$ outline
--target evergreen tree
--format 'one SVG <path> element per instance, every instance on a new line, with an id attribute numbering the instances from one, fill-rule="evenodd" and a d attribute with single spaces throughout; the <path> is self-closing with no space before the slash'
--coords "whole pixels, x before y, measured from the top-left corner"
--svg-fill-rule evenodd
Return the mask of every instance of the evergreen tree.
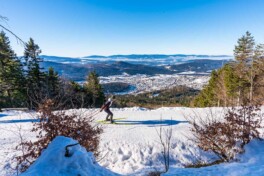
<path id="1" fill-rule="evenodd" d="M 92 98 L 92 103 L 91 101 L 92 106 L 98 107 L 102 105 L 104 101 L 105 96 L 104 95 L 102 86 L 99 83 L 99 79 L 97 74 L 94 71 L 90 73 L 87 78 L 87 82 L 88 83 L 84 84 L 84 87 L 91 96 Z"/>
<path id="2" fill-rule="evenodd" d="M 45 74 L 42 70 L 44 69 L 40 67 L 40 64 L 43 60 L 38 55 L 42 52 L 41 51 L 39 47 L 34 41 L 31 37 L 28 43 L 26 43 L 24 54 L 24 57 L 26 61 L 27 71 L 26 69 L 27 75 L 27 91 L 29 107 L 32 108 L 37 108 L 39 103 L 41 103 L 42 100 L 43 102 L 43 97 L 47 94 L 45 84 Z"/>
<path id="3" fill-rule="evenodd" d="M 260 45 L 255 46 L 255 42 L 253 36 L 248 32 L 246 32 L 246 35 L 242 36 L 235 47 L 234 51 L 235 61 L 231 63 L 227 64 L 216 72 L 212 72 L 212 74 L 209 83 L 194 100 L 194 106 L 215 106 L 215 101 L 218 100 L 218 105 L 225 106 L 256 104 L 263 103 L 264 99 L 264 61 L 264 45 L 260 44 Z"/>
<path id="4" fill-rule="evenodd" d="M 238 75 L 236 74 L 235 70 L 236 64 L 234 63 L 229 63 L 231 64 L 227 64 L 223 67 L 224 71 L 224 85 L 226 88 L 226 92 L 228 99 L 228 105 L 235 105 L 236 103 L 236 99 L 238 96 L 238 89 L 240 84 L 243 84 L 239 82 L 243 81 L 241 80 L 240 80 Z"/>
<path id="5" fill-rule="evenodd" d="M 234 54 L 235 58 L 238 62 L 237 69 L 238 74 L 240 79 L 246 80 L 249 83 L 249 87 L 244 87 L 244 85 L 248 85 L 242 81 L 240 85 L 239 84 L 238 97 L 238 105 L 239 105 L 248 101 L 248 99 L 251 103 L 253 96 L 253 81 L 254 77 L 253 70 L 254 57 L 255 43 L 254 37 L 252 36 L 250 32 L 247 31 L 245 36 L 244 34 L 240 39 L 239 38 L 236 47 L 235 45 Z M 248 89 L 249 94 L 248 98 L 244 95 L 248 94 L 243 90 Z"/>
<path id="6" fill-rule="evenodd" d="M 73 81 L 69 81 L 71 82 L 68 82 L 66 88 L 64 88 L 67 95 L 67 100 L 69 109 L 70 108 L 82 108 L 89 107 L 91 104 L 92 100 L 91 95 L 85 87 Z"/>
<path id="7" fill-rule="evenodd" d="M 54 97 L 58 96 L 58 93 L 59 95 L 61 85 L 59 76 L 57 72 L 56 73 L 52 67 L 50 67 L 47 73 L 46 78 L 47 90 L 48 98 L 51 99 Z"/>
<path id="8" fill-rule="evenodd" d="M 24 95 L 23 88 L 24 90 L 23 83 L 23 78 L 24 80 L 22 69 L 22 65 L 20 61 L 17 57 L 13 50 L 11 49 L 10 42 L 8 38 L 4 32 L 2 31 L 0 34 L 0 99 L 1 97 L 0 103 L 0 107 L 3 106 L 7 107 L 10 106 L 12 107 L 17 106 L 23 106 Z"/>
<path id="9" fill-rule="evenodd" d="M 254 38 L 248 30 L 246 33 L 246 35 L 244 35 L 239 39 L 238 40 L 236 47 L 235 45 L 234 53 L 235 59 L 240 62 L 244 62 L 245 63 L 251 60 L 252 60 L 254 54 L 254 50 L 255 42 Z"/>
<path id="10" fill-rule="evenodd" d="M 205 86 L 205 87 L 194 100 L 194 106 L 202 107 L 215 106 L 216 106 L 218 101 L 217 98 L 216 90 L 217 82 L 219 76 L 217 71 L 213 70 L 211 74 L 211 77 L 207 86 Z"/>
<path id="11" fill-rule="evenodd" d="M 256 46 L 254 56 L 254 61 L 253 66 L 254 70 L 253 74 L 255 75 L 254 78 L 254 95 L 253 100 L 258 104 L 263 104 L 264 100 L 264 44 L 260 44 Z"/>

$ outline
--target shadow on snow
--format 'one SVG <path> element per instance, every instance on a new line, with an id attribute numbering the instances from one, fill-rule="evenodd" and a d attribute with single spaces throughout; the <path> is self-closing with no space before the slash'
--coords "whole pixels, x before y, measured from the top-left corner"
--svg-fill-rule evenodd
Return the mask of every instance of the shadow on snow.
<path id="1" fill-rule="evenodd" d="M 157 126 L 158 125 L 165 126 L 169 126 L 176 125 L 182 123 L 188 123 L 188 121 L 184 121 L 170 120 L 153 120 L 137 121 L 122 120 L 118 120 L 114 122 L 118 125 L 147 125 L 151 127 Z"/>
<path id="2" fill-rule="evenodd" d="M 0 124 L 3 123 L 19 123 L 34 122 L 39 122 L 39 120 L 37 119 L 22 119 L 16 120 L 17 119 L 13 120 L 2 120 L 1 119 Z"/>
<path id="3" fill-rule="evenodd" d="M 164 126 L 168 126 L 177 125 L 181 123 L 188 123 L 188 121 L 169 120 L 145 120 L 141 121 L 125 120 L 116 120 L 115 123 L 117 125 L 148 125 L 150 127 L 154 127 L 158 125 Z M 21 123 L 34 122 L 38 122 L 41 120 L 37 119 L 14 119 L 12 120 L 0 120 L 0 124 L 3 123 Z M 0 117 L 3 117 L 2 114 L 0 114 Z"/>
<path id="4" fill-rule="evenodd" d="M 2 117 L 9 116 L 7 114 L 0 114 L 0 118 Z"/>

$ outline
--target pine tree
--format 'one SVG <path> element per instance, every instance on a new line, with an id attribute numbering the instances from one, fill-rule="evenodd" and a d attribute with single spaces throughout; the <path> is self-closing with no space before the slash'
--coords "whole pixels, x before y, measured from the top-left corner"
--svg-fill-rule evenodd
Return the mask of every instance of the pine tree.
<path id="1" fill-rule="evenodd" d="M 233 68 L 231 64 L 228 64 L 224 66 L 224 84 L 227 89 L 227 93 L 228 97 L 230 97 L 232 100 L 230 101 L 233 101 L 234 98 L 237 97 L 237 90 L 239 79 L 236 75 L 234 71 L 234 66 Z"/>
<path id="2" fill-rule="evenodd" d="M 102 105 L 104 101 L 104 94 L 102 86 L 100 85 L 98 75 L 94 71 L 90 73 L 87 78 L 87 82 L 88 83 L 84 84 L 84 87 L 91 96 L 92 98 L 92 103 L 91 101 L 92 106 L 98 107 Z"/>
<path id="3" fill-rule="evenodd" d="M 255 42 L 253 36 L 248 32 L 246 32 L 246 35 L 242 36 L 235 47 L 234 51 L 235 61 L 231 63 L 227 64 L 216 72 L 212 72 L 211 77 L 209 83 L 194 100 L 194 106 L 214 106 L 217 99 L 218 105 L 225 106 L 256 104 L 263 103 L 264 97 L 263 91 L 264 91 L 264 53 L 264 45 L 260 44 L 260 45 L 255 46 Z"/>
<path id="4" fill-rule="evenodd" d="M 240 62 L 244 62 L 245 63 L 251 60 L 252 60 L 254 53 L 255 42 L 254 38 L 248 30 L 246 33 L 246 35 L 244 35 L 239 39 L 238 40 L 236 47 L 235 45 L 234 53 L 235 59 Z"/>
<path id="5" fill-rule="evenodd" d="M 20 61 L 12 49 L 10 45 L 10 42 L 8 38 L 4 32 L 2 31 L 0 34 L 0 96 L 1 100 L 0 102 L 0 106 L 12 106 L 10 107 L 19 106 L 23 106 L 22 101 L 23 103 L 23 96 L 24 98 L 23 91 L 24 87 L 23 86 L 23 78 L 24 80 L 22 69 L 22 65 Z"/>
<path id="6" fill-rule="evenodd" d="M 254 77 L 254 95 L 253 99 L 255 103 L 259 104 L 263 104 L 264 98 L 264 44 L 260 44 L 256 46 L 254 56 L 254 61 L 253 65 L 254 69 L 253 72 L 255 76 Z"/>
<path id="7" fill-rule="evenodd" d="M 248 80 L 247 81 L 250 85 L 249 90 L 249 94 L 248 98 L 250 102 L 252 101 L 253 97 L 253 80 L 254 78 L 253 69 L 255 42 L 254 37 L 252 36 L 250 32 L 247 31 L 245 36 L 244 34 L 240 39 L 239 38 L 236 47 L 235 45 L 234 54 L 235 58 L 238 62 L 237 71 L 240 76 L 240 79 Z M 241 99 L 245 99 L 242 102 L 243 103 L 245 103 L 246 99 L 247 99 L 245 95 L 246 93 L 245 91 L 241 91 L 247 89 L 241 84 L 240 83 L 238 94 L 239 94 L 238 99 L 238 105 L 241 105 Z"/>
<path id="8" fill-rule="evenodd" d="M 74 95 L 73 97 L 71 94 L 71 101 L 70 99 L 71 105 L 71 107 L 74 108 L 83 108 L 89 106 L 90 100 L 90 96 L 87 91 L 87 90 L 84 89 L 83 86 L 73 81 L 70 82 L 70 87 L 68 88 L 68 92 L 70 89 L 70 93 Z"/>
<path id="9" fill-rule="evenodd" d="M 60 83 L 60 79 L 58 73 L 54 71 L 55 70 L 51 67 L 50 67 L 47 73 L 46 78 L 47 90 L 48 98 L 51 99 L 54 97 L 58 96 L 60 89 L 61 85 Z"/>
<path id="10" fill-rule="evenodd" d="M 41 51 L 39 47 L 34 41 L 31 37 L 28 43 L 26 43 L 24 54 L 24 57 L 26 61 L 27 71 L 27 91 L 29 107 L 32 108 L 37 108 L 39 103 L 41 103 L 42 100 L 43 102 L 43 97 L 47 94 L 46 91 L 47 90 L 45 86 L 45 74 L 43 70 L 44 69 L 40 67 L 40 64 L 43 60 L 38 55 L 42 52 Z"/>
<path id="11" fill-rule="evenodd" d="M 194 106 L 202 107 L 215 106 L 218 104 L 217 93 L 216 89 L 217 83 L 217 82 L 219 75 L 217 71 L 213 70 L 211 74 L 211 77 L 207 86 L 204 87 L 204 88 L 194 100 Z"/>

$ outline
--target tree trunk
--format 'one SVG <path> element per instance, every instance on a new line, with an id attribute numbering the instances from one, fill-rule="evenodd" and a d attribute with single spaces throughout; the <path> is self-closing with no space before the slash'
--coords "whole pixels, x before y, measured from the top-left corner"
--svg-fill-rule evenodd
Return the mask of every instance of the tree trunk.
<path id="1" fill-rule="evenodd" d="M 249 95 L 250 104 L 252 104 L 253 96 L 253 72 L 252 74 L 253 70 L 252 72 L 253 68 L 253 63 L 252 65 L 251 71 L 250 82 L 250 97 Z"/>
<path id="2" fill-rule="evenodd" d="M 237 106 L 241 105 L 240 104 L 240 100 L 241 92 L 241 88 L 239 88 L 239 90 L 237 102 Z"/>

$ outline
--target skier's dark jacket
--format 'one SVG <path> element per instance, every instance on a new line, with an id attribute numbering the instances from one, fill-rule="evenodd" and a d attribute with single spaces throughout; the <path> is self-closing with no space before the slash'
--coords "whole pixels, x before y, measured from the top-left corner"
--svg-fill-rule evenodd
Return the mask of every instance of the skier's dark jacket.
<path id="1" fill-rule="evenodd" d="M 104 111 L 108 110 L 109 110 L 109 109 L 112 104 L 112 100 L 110 99 L 102 106 L 101 110 L 106 110 Z"/>
<path id="2" fill-rule="evenodd" d="M 104 106 L 104 110 L 109 110 L 110 107 L 112 103 L 111 101 L 107 101 Z"/>

